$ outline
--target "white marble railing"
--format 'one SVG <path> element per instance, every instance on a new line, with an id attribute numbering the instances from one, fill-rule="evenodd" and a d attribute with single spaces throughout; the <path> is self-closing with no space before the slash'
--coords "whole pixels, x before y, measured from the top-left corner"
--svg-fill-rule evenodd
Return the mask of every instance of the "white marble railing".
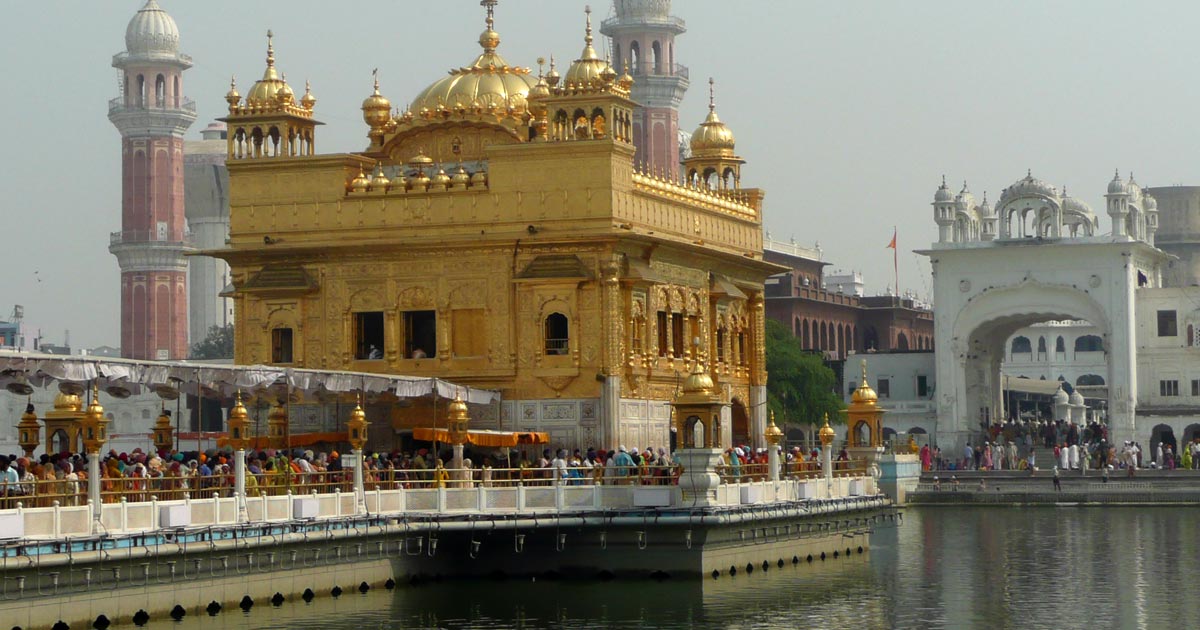
<path id="1" fill-rule="evenodd" d="M 99 533 L 118 534 L 253 523 L 283 522 L 306 519 L 330 519 L 364 515 L 356 509 L 354 493 L 338 491 L 324 494 L 264 496 L 245 499 L 245 515 L 240 517 L 237 497 L 110 503 L 103 504 L 98 525 L 93 526 L 90 505 L 38 507 L 28 508 L 21 506 L 0 511 L 0 539 L 62 539 Z M 364 493 L 365 515 L 528 515 L 564 514 L 647 509 L 689 509 L 677 486 L 584 485 L 476 487 L 371 490 Z M 765 505 L 779 502 L 866 496 L 878 494 L 874 479 L 868 475 L 831 479 L 791 479 L 720 484 L 717 488 L 717 506 Z"/>

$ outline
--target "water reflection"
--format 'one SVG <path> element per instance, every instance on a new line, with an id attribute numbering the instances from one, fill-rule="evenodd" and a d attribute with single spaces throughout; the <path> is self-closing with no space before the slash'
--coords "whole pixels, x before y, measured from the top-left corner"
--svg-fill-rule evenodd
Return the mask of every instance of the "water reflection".
<path id="1" fill-rule="evenodd" d="M 365 595 L 350 591 L 337 600 L 322 596 L 310 604 L 258 605 L 247 615 L 233 609 L 216 619 L 189 617 L 175 628 L 243 627 L 248 628 L 433 628 L 468 629 L 515 628 L 808 628 L 1129 628 L 1194 627 L 1200 596 L 1186 579 L 1200 567 L 1195 531 L 1200 508 L 1123 508 L 928 508 L 907 510 L 902 526 L 875 530 L 870 555 L 818 562 L 694 582 L 569 579 L 559 580 L 471 580 L 400 587 L 392 593 L 379 588 Z"/>

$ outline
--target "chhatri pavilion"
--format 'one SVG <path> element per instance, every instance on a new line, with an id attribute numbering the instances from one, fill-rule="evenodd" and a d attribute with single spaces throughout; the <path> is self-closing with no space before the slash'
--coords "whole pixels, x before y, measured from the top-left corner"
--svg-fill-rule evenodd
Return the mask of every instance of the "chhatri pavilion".
<path id="1" fill-rule="evenodd" d="M 710 375 L 725 404 L 718 429 L 722 443 L 766 444 L 763 280 L 781 269 L 762 260 L 762 190 L 743 187 L 733 133 L 718 117 L 710 95 L 709 116 L 695 130 L 680 182 L 634 163 L 632 79 L 595 52 L 589 12 L 580 25 L 582 50 L 561 75 L 552 56 L 548 71 L 510 65 L 500 54 L 492 2 L 486 2 L 486 23 L 474 60 L 432 83 L 401 112 L 375 85 L 361 105 L 367 140 L 360 153 L 319 154 L 315 150 L 316 100 L 308 86 L 299 97 L 282 76 L 269 35 L 265 72 L 243 97 L 233 85 L 227 95 L 231 225 L 227 248 L 206 252 L 230 263 L 235 310 L 236 362 L 437 377 L 502 392 L 500 406 L 472 411 L 473 427 L 544 431 L 558 447 L 673 446 L 670 403 L 697 364 Z M 373 419 L 374 430 L 401 432 L 433 422 L 433 409 L 419 404 L 387 410 L 390 423 Z"/>

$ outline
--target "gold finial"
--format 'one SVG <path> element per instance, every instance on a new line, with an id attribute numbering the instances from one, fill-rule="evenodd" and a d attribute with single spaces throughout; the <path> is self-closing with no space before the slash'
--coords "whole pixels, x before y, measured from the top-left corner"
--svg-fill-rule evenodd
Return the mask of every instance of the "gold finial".
<path id="1" fill-rule="evenodd" d="M 480 5 L 486 8 L 486 23 L 488 30 L 492 30 L 494 23 L 494 9 L 497 3 L 497 0 L 481 0 Z"/>
<path id="2" fill-rule="evenodd" d="M 591 10 L 590 5 L 585 5 L 586 25 L 586 29 L 585 42 L 589 45 L 591 45 L 593 41 L 592 33 L 591 20 Z"/>
<path id="3" fill-rule="evenodd" d="M 865 384 L 867 381 L 867 363 L 866 359 L 861 359 L 861 373 L 862 377 L 861 382 Z"/>
<path id="4" fill-rule="evenodd" d="M 536 61 L 538 68 L 538 78 L 541 79 L 543 78 L 543 66 L 545 63 L 545 57 L 537 57 Z"/>
<path id="5" fill-rule="evenodd" d="M 236 75 L 234 74 L 232 75 L 231 76 L 230 87 L 231 91 L 235 91 L 236 89 Z"/>
<path id="6" fill-rule="evenodd" d="M 267 52 L 267 60 L 266 60 L 268 67 L 273 67 L 275 59 L 274 57 L 273 42 L 273 31 L 269 30 L 267 32 L 268 43 Z"/>
<path id="7" fill-rule="evenodd" d="M 715 83 L 713 77 L 709 77 L 709 109 L 712 113 L 715 109 Z"/>
<path id="8" fill-rule="evenodd" d="M 374 83 L 374 95 L 379 95 L 379 86 L 378 69 L 377 67 L 372 70 L 372 72 Z"/>

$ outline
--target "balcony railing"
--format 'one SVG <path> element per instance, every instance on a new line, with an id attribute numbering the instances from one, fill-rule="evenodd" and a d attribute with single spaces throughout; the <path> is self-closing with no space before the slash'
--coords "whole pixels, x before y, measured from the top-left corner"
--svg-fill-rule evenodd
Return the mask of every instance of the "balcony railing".
<path id="1" fill-rule="evenodd" d="M 178 107 L 148 105 L 144 106 L 134 103 L 126 105 L 124 97 L 117 97 L 109 100 L 109 114 L 125 111 L 175 112 L 182 111 L 194 114 L 196 113 L 196 104 L 194 99 L 188 98 L 184 98 L 180 101 L 181 105 Z"/>
<path id="2" fill-rule="evenodd" d="M 687 66 L 681 64 L 657 63 L 657 64 L 652 61 L 643 60 L 635 63 L 630 63 L 630 72 L 635 78 L 639 77 L 654 76 L 677 76 L 685 79 L 689 79 L 689 70 Z M 613 66 L 619 72 L 623 71 L 623 67 Z"/>
<path id="3" fill-rule="evenodd" d="M 156 243 L 169 244 L 180 243 L 189 247 L 193 245 L 192 235 L 190 231 L 185 231 L 181 240 L 174 240 L 170 238 L 162 238 L 157 231 L 141 230 L 125 230 L 110 233 L 110 245 L 116 245 L 128 243 Z"/>

